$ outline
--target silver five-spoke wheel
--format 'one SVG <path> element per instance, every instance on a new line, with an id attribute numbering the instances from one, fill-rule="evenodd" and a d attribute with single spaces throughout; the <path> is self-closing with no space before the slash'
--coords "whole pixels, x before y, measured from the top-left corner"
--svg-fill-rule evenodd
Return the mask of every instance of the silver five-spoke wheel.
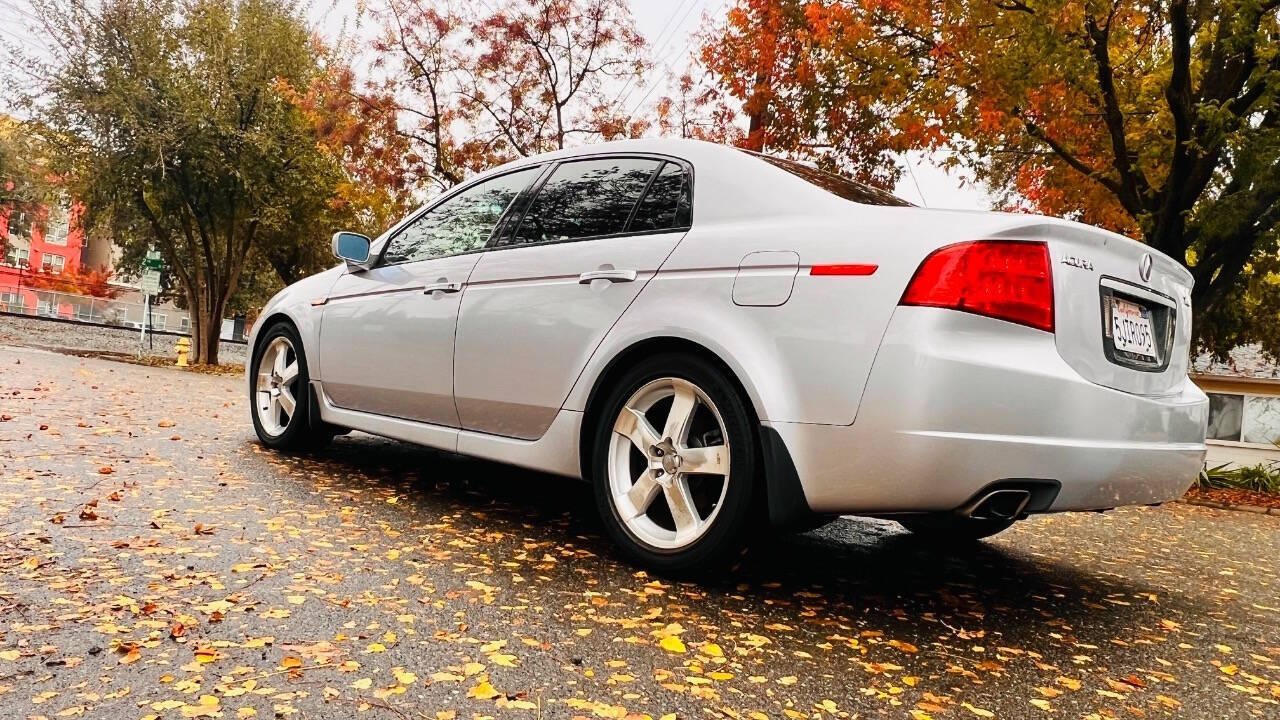
<path id="1" fill-rule="evenodd" d="M 259 361 L 254 390 L 256 412 L 262 429 L 271 436 L 279 436 L 285 432 L 297 409 L 299 390 L 297 381 L 299 376 L 299 363 L 297 353 L 289 339 L 283 336 L 274 337 L 263 351 Z"/>
<path id="2" fill-rule="evenodd" d="M 608 482 L 614 507 L 626 530 L 642 543 L 661 550 L 677 550 L 691 545 L 706 533 L 722 507 L 730 480 L 730 455 L 724 419 L 707 394 L 688 380 L 667 376 L 644 384 L 625 402 L 614 423 L 607 454 Z"/>

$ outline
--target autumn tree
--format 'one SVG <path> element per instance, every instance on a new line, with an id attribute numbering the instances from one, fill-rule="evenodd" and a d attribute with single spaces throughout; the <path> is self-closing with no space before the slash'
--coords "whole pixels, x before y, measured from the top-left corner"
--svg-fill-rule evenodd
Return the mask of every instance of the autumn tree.
<path id="1" fill-rule="evenodd" d="M 635 28 L 626 0 L 510 0 L 471 25 L 473 61 L 465 66 L 468 78 L 464 88 L 465 107 L 486 142 L 508 154 L 524 156 L 555 149 L 595 137 L 620 137 L 638 131 L 613 97 L 617 85 L 642 74 L 647 66 L 639 53 L 645 41 Z"/>
<path id="2" fill-rule="evenodd" d="M 1280 0 L 982 0 L 905 0 L 897 3 L 800 0 L 738 0 L 723 24 L 706 38 L 700 55 L 707 67 L 742 102 L 761 145 L 847 168 L 884 185 L 896 178 L 894 152 L 953 148 L 953 161 L 969 166 L 978 178 L 1005 195 L 1008 205 L 1076 218 L 1129 234 L 1186 263 L 1196 279 L 1197 335 L 1203 347 L 1222 353 L 1238 342 L 1261 341 L 1272 352 L 1280 351 L 1280 295 L 1277 226 L 1280 219 Z"/>
<path id="3" fill-rule="evenodd" d="M 79 266 L 74 269 L 69 268 L 59 272 L 36 270 L 30 278 L 30 286 L 34 288 L 107 299 L 118 297 L 122 291 L 122 287 L 113 283 L 114 273 L 111 269 L 104 267 L 83 267 Z"/>
<path id="4" fill-rule="evenodd" d="M 672 93 L 660 97 L 656 104 L 655 125 L 658 133 L 663 136 L 674 137 L 745 146 L 753 145 L 752 139 L 736 125 L 737 113 L 729 104 L 721 88 L 701 81 L 687 72 L 676 78 Z"/>
<path id="5" fill-rule="evenodd" d="M 101 2 L 36 0 L 35 11 L 57 50 L 41 67 L 33 111 L 41 121 L 72 195 L 85 202 L 87 222 L 107 225 L 128 257 L 138 257 L 150 245 L 161 252 L 192 315 L 193 358 L 199 363 L 217 363 L 221 320 L 230 298 L 237 290 L 250 254 L 265 246 L 328 234 L 312 223 L 341 178 L 340 168 L 320 149 L 305 113 L 289 98 L 285 89 L 306 87 L 318 70 L 316 54 L 298 9 L 287 0 L 108 0 Z"/>
<path id="6" fill-rule="evenodd" d="M 329 112 L 336 135 L 345 136 L 390 181 L 413 190 L 445 190 L 476 172 L 508 160 L 598 138 L 608 139 L 639 134 L 647 126 L 628 117 L 612 93 L 628 77 L 638 77 L 647 67 L 639 52 L 643 44 L 624 0 L 497 0 L 483 5 L 412 0 L 382 0 L 369 7 L 378 29 L 371 48 L 376 51 L 366 78 L 334 72 L 313 95 Z"/>

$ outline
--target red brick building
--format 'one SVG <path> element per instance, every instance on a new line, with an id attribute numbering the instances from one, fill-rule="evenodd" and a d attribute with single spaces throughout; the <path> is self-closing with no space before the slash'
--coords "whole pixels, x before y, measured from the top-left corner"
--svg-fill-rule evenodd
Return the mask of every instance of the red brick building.
<path id="1" fill-rule="evenodd" d="M 38 309 L 44 314 L 61 314 L 61 308 L 39 308 L 41 301 L 30 282 L 34 272 L 57 273 L 77 271 L 85 261 L 86 248 L 84 231 L 71 222 L 79 207 L 49 206 L 36 209 L 0 208 L 0 244 L 3 248 L 3 255 L 0 259 L 0 310 L 28 312 Z"/>

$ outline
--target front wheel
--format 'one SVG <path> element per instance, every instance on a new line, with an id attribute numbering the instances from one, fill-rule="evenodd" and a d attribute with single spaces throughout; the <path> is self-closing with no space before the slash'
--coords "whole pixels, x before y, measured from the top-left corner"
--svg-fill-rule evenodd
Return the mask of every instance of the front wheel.
<path id="1" fill-rule="evenodd" d="M 285 450 L 315 447 L 332 439 L 332 433 L 320 423 L 312 424 L 308 375 L 303 345 L 295 329 L 287 323 L 280 322 L 266 329 L 257 344 L 253 358 L 251 370 L 252 386 L 251 392 L 252 416 L 256 434 L 262 443 L 272 448 Z"/>
<path id="2" fill-rule="evenodd" d="M 931 541 L 943 543 L 950 542 L 973 542 L 1000 533 L 1012 526 L 1016 520 L 1003 520 L 970 518 L 946 514 L 944 515 L 925 515 L 896 518 L 897 522 L 914 535 Z"/>
<path id="3" fill-rule="evenodd" d="M 738 391 L 719 368 L 697 357 L 669 354 L 652 357 L 629 370 L 611 391 L 599 416 L 593 451 L 593 479 L 598 508 L 609 535 L 632 560 L 665 574 L 682 575 L 724 567 L 741 550 L 754 513 L 756 441 L 746 407 Z"/>

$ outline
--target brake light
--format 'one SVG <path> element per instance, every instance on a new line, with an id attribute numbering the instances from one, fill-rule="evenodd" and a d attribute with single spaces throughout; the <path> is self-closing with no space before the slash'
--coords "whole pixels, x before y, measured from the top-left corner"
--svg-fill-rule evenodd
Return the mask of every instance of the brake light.
<path id="1" fill-rule="evenodd" d="M 1045 242 L 990 240 L 959 243 L 938 249 L 928 256 L 916 271 L 899 304 L 954 309 L 1013 322 L 1050 332 L 1054 332 L 1054 307 L 1050 256 Z"/>

